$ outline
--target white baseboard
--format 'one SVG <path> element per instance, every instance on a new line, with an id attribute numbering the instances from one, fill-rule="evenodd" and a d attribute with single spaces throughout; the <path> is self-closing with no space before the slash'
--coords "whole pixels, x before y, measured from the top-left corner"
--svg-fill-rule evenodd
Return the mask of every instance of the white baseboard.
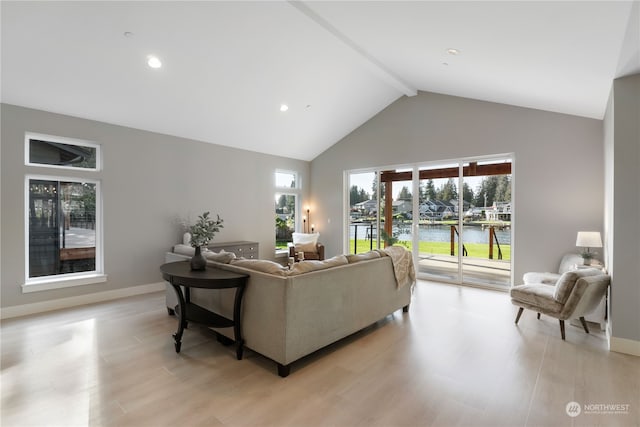
<path id="1" fill-rule="evenodd" d="M 88 304 L 144 294 L 165 290 L 166 286 L 166 282 L 159 282 L 149 284 L 88 294 L 84 295 L 34 303 L 8 307 L 0 309 L 0 319 L 5 319 L 33 314 Z"/>
<path id="2" fill-rule="evenodd" d="M 615 337 L 611 336 L 609 340 L 609 350 L 612 351 L 636 356 L 640 356 L 640 341 L 633 340 Z"/>

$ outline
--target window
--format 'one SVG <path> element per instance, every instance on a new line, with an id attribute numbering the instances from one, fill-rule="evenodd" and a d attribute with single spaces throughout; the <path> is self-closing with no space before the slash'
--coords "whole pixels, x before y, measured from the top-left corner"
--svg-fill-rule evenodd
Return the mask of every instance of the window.
<path id="1" fill-rule="evenodd" d="M 102 257 L 101 200 L 100 181 L 92 178 L 27 174 L 25 178 L 25 201 L 26 279 L 23 291 L 28 292 L 104 281 Z M 44 135 L 26 134 L 26 165 L 47 168 L 59 168 L 86 169 L 88 176 L 98 170 L 100 150 L 97 144 Z"/>
<path id="2" fill-rule="evenodd" d="M 26 164 L 32 166 L 45 166 L 51 168 L 76 169 L 83 169 L 93 171 L 98 171 L 100 162 L 99 154 L 99 145 L 88 142 L 72 139 L 32 133 L 27 133 L 25 146 L 26 152 Z"/>
<path id="3" fill-rule="evenodd" d="M 275 244 L 276 250 L 287 250 L 287 243 L 292 241 L 292 233 L 296 231 L 299 219 L 299 184 L 296 172 L 288 171 L 275 171 L 275 185 L 277 190 L 275 194 Z"/>

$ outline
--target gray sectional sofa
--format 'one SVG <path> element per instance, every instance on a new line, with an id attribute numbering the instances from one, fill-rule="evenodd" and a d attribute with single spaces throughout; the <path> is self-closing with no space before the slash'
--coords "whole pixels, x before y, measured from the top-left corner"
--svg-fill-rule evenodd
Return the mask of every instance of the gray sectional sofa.
<path id="1" fill-rule="evenodd" d="M 285 377 L 289 374 L 291 364 L 297 360 L 368 326 L 401 308 L 407 312 L 411 297 L 411 285 L 398 286 L 391 257 L 376 253 L 335 257 L 325 261 L 307 261 L 297 264 L 290 270 L 270 261 L 233 259 L 229 264 L 208 260 L 209 266 L 250 275 L 242 305 L 242 330 L 245 346 L 277 363 L 279 376 Z M 233 292 L 193 288 L 191 292 L 191 302 L 232 318 Z M 177 304 L 175 290 L 168 285 L 166 297 L 167 307 L 171 311 Z M 214 329 L 229 339 L 233 339 L 233 328 Z M 188 256 L 169 253 L 166 261 L 188 259 Z"/>

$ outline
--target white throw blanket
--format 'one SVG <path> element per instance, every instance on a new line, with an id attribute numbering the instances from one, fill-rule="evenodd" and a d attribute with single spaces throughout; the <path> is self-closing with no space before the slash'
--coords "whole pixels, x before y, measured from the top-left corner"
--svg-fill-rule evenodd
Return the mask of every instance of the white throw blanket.
<path id="1" fill-rule="evenodd" d="M 390 257 L 392 261 L 395 276 L 398 288 L 408 285 L 412 287 L 415 285 L 416 279 L 416 275 L 411 252 L 401 246 L 391 246 L 384 249 L 380 252 Z"/>

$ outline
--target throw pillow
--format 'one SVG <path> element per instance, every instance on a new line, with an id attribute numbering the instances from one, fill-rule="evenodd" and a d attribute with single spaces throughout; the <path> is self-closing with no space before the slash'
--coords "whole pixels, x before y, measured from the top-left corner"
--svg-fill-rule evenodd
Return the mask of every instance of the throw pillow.
<path id="1" fill-rule="evenodd" d="M 293 244 L 297 246 L 297 245 L 302 244 L 311 244 L 315 246 L 318 243 L 319 233 L 292 233 Z"/>
<path id="2" fill-rule="evenodd" d="M 559 303 L 564 304 L 567 300 L 574 287 L 577 280 L 583 277 L 603 274 L 599 269 L 585 269 L 584 270 L 570 271 L 562 274 L 555 287 L 553 298 Z"/>
<path id="3" fill-rule="evenodd" d="M 194 248 L 189 245 L 179 244 L 178 244 L 173 247 L 173 251 L 174 253 L 188 256 L 194 256 L 195 252 L 195 248 Z"/>
<path id="4" fill-rule="evenodd" d="M 234 266 L 242 267 L 248 269 L 280 276 L 284 276 L 288 270 L 281 265 L 275 262 L 268 260 L 264 260 L 236 258 L 236 259 L 231 260 L 230 264 Z"/>
<path id="5" fill-rule="evenodd" d="M 236 255 L 232 252 L 227 252 L 222 250 L 218 253 L 212 251 L 208 251 L 202 252 L 206 259 L 211 260 L 216 262 L 228 264 L 232 260 L 236 258 Z"/>

